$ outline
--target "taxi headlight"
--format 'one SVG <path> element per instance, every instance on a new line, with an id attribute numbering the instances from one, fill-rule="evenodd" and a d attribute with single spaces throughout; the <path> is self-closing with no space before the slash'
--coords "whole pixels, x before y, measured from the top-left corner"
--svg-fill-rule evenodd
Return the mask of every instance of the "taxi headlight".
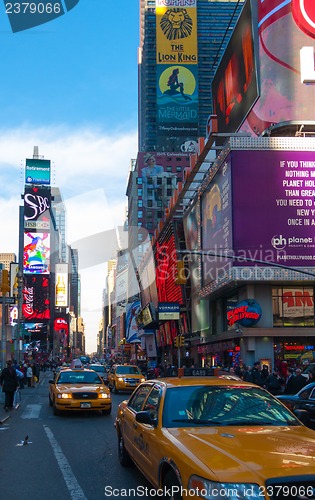
<path id="1" fill-rule="evenodd" d="M 72 398 L 72 394 L 70 393 L 61 393 L 63 394 L 59 394 L 58 393 L 57 398 L 62 399 L 70 399 Z"/>
<path id="2" fill-rule="evenodd" d="M 105 399 L 109 398 L 110 396 L 106 393 L 99 393 L 98 398 Z"/>
<path id="3" fill-rule="evenodd" d="M 122 377 L 118 377 L 118 381 L 121 382 L 125 381 L 124 380 L 124 378 Z"/>
<path id="4" fill-rule="evenodd" d="M 141 378 L 140 382 L 145 382 L 146 379 L 145 378 Z"/>
<path id="5" fill-rule="evenodd" d="M 261 498 L 261 490 L 257 484 L 243 483 L 221 483 L 212 481 L 196 476 L 191 476 L 188 487 L 190 492 L 195 491 L 196 497 L 202 498 L 208 500 L 228 499 L 231 500 L 252 500 Z"/>

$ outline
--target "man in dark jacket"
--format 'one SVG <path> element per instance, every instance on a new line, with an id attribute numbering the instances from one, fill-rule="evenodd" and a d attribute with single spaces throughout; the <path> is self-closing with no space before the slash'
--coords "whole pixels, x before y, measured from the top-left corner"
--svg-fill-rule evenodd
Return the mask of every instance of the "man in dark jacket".
<path id="1" fill-rule="evenodd" d="M 302 372 L 300 368 L 297 368 L 295 371 L 295 376 L 293 379 L 293 394 L 295 394 L 299 392 L 308 382 L 306 378 L 301 374 Z"/>
<path id="2" fill-rule="evenodd" d="M 14 394 L 19 384 L 16 372 L 12 365 L 12 361 L 8 359 L 7 363 L 7 367 L 2 370 L 0 377 L 0 381 L 2 388 L 2 390 L 5 394 L 5 403 L 4 407 L 5 411 L 9 411 L 9 409 L 13 409 Z"/>

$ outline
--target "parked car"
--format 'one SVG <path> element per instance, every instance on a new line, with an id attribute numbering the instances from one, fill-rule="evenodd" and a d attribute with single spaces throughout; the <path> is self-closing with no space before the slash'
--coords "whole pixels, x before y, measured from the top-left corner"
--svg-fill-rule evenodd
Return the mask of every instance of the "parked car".
<path id="1" fill-rule="evenodd" d="M 249 500 L 286 498 L 279 491 L 288 494 L 287 498 L 314 498 L 315 480 L 314 456 L 315 452 L 315 433 L 306 427 L 276 398 L 267 391 L 253 384 L 237 380 L 209 376 L 156 379 L 141 383 L 128 400 L 119 403 L 115 424 L 118 441 L 118 454 L 121 465 L 126 466 L 133 462 L 158 491 L 164 492 L 163 498 L 177 500 L 204 498 L 210 499 L 223 498 Z"/>
<path id="2" fill-rule="evenodd" d="M 304 424 L 311 428 L 315 430 L 315 382 L 312 382 L 301 389 L 297 394 L 293 395 L 286 395 L 284 394 L 277 397 L 280 401 L 288 407 L 291 411 L 298 410 L 303 410 L 306 414 L 304 418 Z"/>
<path id="3" fill-rule="evenodd" d="M 94 370 L 86 369 L 64 369 L 53 379 L 49 381 L 49 403 L 53 408 L 56 415 L 63 411 L 78 411 L 82 410 L 93 411 L 100 411 L 104 414 L 111 414 L 111 395 L 109 390 L 102 379 Z"/>
<path id="4" fill-rule="evenodd" d="M 108 383 L 109 389 L 116 393 L 117 393 L 121 390 L 129 391 L 133 391 L 140 383 L 145 381 L 145 378 L 142 373 L 138 366 L 134 365 L 114 365 L 110 370 L 108 374 Z"/>

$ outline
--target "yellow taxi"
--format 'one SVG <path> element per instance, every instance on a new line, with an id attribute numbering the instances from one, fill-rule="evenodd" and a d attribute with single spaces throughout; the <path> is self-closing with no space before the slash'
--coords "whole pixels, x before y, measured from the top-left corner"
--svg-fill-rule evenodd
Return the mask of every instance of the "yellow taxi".
<path id="1" fill-rule="evenodd" d="M 129 399 L 119 404 L 115 424 L 118 440 L 118 454 L 121 465 L 126 466 L 134 462 L 155 489 L 155 493 L 164 499 L 251 500 L 315 499 L 315 432 L 307 428 L 281 403 L 267 391 L 253 384 L 230 378 L 223 376 L 169 378 L 145 381 L 135 390 Z"/>
<path id="2" fill-rule="evenodd" d="M 49 380 L 49 404 L 53 407 L 55 416 L 62 411 L 76 411 L 80 410 L 91 411 L 100 411 L 104 414 L 110 414 L 112 405 L 110 392 L 103 380 L 94 370 L 84 369 L 69 369 L 62 369 L 56 376 L 55 379 Z"/>
<path id="3" fill-rule="evenodd" d="M 133 391 L 140 383 L 145 381 L 145 378 L 141 371 L 139 367 L 135 365 L 114 365 L 110 370 L 108 374 L 108 385 L 109 389 L 115 393 L 117 393 L 121 390 L 125 391 L 129 390 Z"/>

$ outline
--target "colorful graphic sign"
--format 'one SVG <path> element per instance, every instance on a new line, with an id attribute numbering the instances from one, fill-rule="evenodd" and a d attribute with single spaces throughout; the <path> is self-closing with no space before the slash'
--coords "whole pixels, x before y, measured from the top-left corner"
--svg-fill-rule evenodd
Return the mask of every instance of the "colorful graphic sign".
<path id="1" fill-rule="evenodd" d="M 238 324 L 245 327 L 251 327 L 258 323 L 261 317 L 262 312 L 261 308 L 259 304 L 256 300 L 252 299 L 249 299 L 242 301 L 234 308 L 228 311 L 227 314 L 228 326 L 232 326 L 237 323 Z"/>
<path id="2" fill-rule="evenodd" d="M 214 103 L 214 111 L 218 119 L 218 132 L 236 131 L 244 119 L 258 97 L 258 88 L 256 70 L 251 8 L 250 7 L 250 1 L 247 1 L 243 8 L 239 19 L 221 61 L 218 69 L 212 83 L 212 92 Z"/>
<path id="3" fill-rule="evenodd" d="M 51 205 L 51 195 L 50 188 L 45 188 L 34 186 L 32 187 L 26 187 L 24 193 L 24 228 L 33 231 L 49 231 L 50 227 L 50 218 L 49 209 Z"/>
<path id="4" fill-rule="evenodd" d="M 230 256 L 232 247 L 232 212 L 231 181 L 231 168 L 230 161 L 226 160 L 220 167 L 212 181 L 203 194 L 201 200 L 201 249 L 205 252 L 202 256 L 202 283 L 205 285 L 215 280 L 217 280 L 226 273 L 226 269 L 231 265 L 230 259 L 223 256 L 227 253 Z"/>
<path id="5" fill-rule="evenodd" d="M 248 150 L 246 151 L 231 151 L 233 198 L 233 232 L 234 252 L 238 255 L 293 267 L 308 266 L 314 267 L 315 259 L 315 164 L 314 151 Z"/>
<path id="6" fill-rule="evenodd" d="M 314 48 L 315 30 L 315 9 L 313 0 L 295 0 L 291 1 L 275 0 L 266 0 L 258 2 L 259 65 L 260 96 L 240 129 L 255 135 L 259 135 L 271 125 L 283 122 L 298 120 L 303 123 L 314 120 L 313 107 L 309 104 L 315 100 L 315 86 L 301 82 L 301 75 L 303 68 L 303 63 L 301 59 L 301 49 L 308 48 Z M 314 54 L 307 65 L 314 72 Z"/>
<path id="7" fill-rule="evenodd" d="M 198 65 L 197 20 L 197 0 L 181 2 L 170 0 L 156 0 L 156 58 L 157 80 L 157 150 L 167 147 L 171 150 L 179 150 L 187 142 L 195 141 L 198 137 Z"/>
<path id="8" fill-rule="evenodd" d="M 50 160 L 26 159 L 25 178 L 25 183 L 27 184 L 46 185 L 50 185 Z"/>
<path id="9" fill-rule="evenodd" d="M 50 237 L 49 233 L 38 233 L 28 232 L 24 234 L 24 247 L 23 268 L 25 274 L 49 274 L 50 270 Z"/>
<path id="10" fill-rule="evenodd" d="M 58 341 L 63 347 L 67 347 L 69 342 L 69 326 L 66 318 L 62 316 L 59 316 L 55 318 L 54 323 L 54 334 Z"/>
<path id="11" fill-rule="evenodd" d="M 141 304 L 139 300 L 137 300 L 132 303 L 128 303 L 126 309 L 126 341 L 129 343 L 140 342 L 140 340 L 137 335 L 138 333 L 138 326 L 137 328 L 136 318 L 139 313 L 141 309 Z"/>
<path id="12" fill-rule="evenodd" d="M 49 286 L 49 278 L 45 276 L 26 276 L 24 278 L 22 311 L 24 319 L 30 321 L 39 319 L 41 320 L 50 319 L 50 309 Z"/>

